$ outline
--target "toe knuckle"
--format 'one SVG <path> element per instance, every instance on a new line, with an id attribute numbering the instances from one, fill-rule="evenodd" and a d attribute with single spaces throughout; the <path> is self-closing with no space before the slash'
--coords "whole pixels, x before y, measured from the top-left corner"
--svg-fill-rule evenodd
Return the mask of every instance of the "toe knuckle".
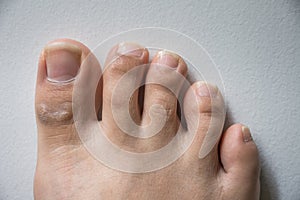
<path id="1" fill-rule="evenodd" d="M 162 98 L 158 98 L 160 97 L 153 99 L 152 105 L 160 105 L 158 106 L 152 106 L 151 109 L 153 109 L 154 112 L 162 114 L 166 114 L 168 117 L 174 115 L 176 111 L 176 101 L 172 99 Z"/>
<path id="2" fill-rule="evenodd" d="M 41 124 L 48 126 L 66 125 L 74 123 L 73 122 L 72 102 L 65 102 L 57 105 L 50 105 L 46 103 L 40 103 L 36 105 L 36 114 L 37 118 Z"/>

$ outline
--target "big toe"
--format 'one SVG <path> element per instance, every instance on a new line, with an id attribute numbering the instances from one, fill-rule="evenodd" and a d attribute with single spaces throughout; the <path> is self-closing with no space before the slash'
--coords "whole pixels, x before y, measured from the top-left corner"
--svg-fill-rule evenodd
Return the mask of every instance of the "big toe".
<path id="1" fill-rule="evenodd" d="M 96 59 L 91 56 L 88 48 L 82 44 L 76 41 L 68 39 L 60 39 L 47 44 L 41 54 L 39 62 L 36 86 L 36 98 L 35 103 L 38 131 L 39 149 L 56 147 L 68 143 L 78 143 L 79 141 L 77 135 L 74 130 L 73 109 L 72 101 L 74 85 L 74 81 L 82 72 L 82 63 L 88 57 L 91 65 L 96 69 L 101 69 Z M 100 95 L 98 93 L 96 101 L 96 109 L 100 108 Z M 97 93 L 101 92 L 100 85 L 98 86 Z"/>

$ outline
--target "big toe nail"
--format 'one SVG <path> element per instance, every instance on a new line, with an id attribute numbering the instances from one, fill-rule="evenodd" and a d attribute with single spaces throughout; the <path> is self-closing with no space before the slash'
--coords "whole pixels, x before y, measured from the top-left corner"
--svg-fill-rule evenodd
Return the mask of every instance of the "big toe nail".
<path id="1" fill-rule="evenodd" d="M 68 82 L 74 79 L 78 72 L 80 66 L 81 60 L 81 54 L 82 54 L 81 50 L 77 47 L 70 44 L 64 43 L 51 43 L 45 47 L 44 54 L 46 61 L 47 73 L 47 77 L 49 81 L 54 82 Z"/>
<path id="2" fill-rule="evenodd" d="M 84 44 L 70 39 L 58 39 L 46 45 L 40 57 L 39 61 L 36 86 L 36 91 L 35 104 L 37 123 L 39 135 L 39 146 L 44 147 L 55 148 L 60 145 L 72 143 L 73 144 L 80 144 L 77 133 L 73 126 L 75 120 L 74 104 L 81 108 L 85 108 L 83 104 L 78 103 L 82 98 L 91 105 L 95 104 L 95 109 L 91 109 L 97 112 L 102 104 L 101 100 L 102 92 L 102 83 L 99 79 L 101 72 L 100 66 L 96 58 Z M 73 98 L 75 93 L 77 98 Z M 76 81 L 71 81 L 76 78 Z M 94 101 L 89 101 L 91 99 Z"/>

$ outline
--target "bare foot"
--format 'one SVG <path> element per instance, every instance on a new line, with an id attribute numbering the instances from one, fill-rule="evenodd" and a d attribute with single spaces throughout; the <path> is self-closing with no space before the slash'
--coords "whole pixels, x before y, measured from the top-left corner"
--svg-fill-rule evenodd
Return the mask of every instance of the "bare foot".
<path id="1" fill-rule="evenodd" d="M 97 160 L 86 150 L 77 134 L 74 122 L 72 106 L 72 99 L 74 82 L 72 78 L 76 76 L 83 60 L 91 52 L 83 44 L 69 39 L 62 39 L 49 43 L 45 48 L 40 58 L 38 71 L 35 102 L 38 130 L 38 157 L 34 185 L 34 191 L 35 199 L 87 199 L 197 199 L 252 200 L 259 199 L 259 164 L 257 148 L 252 139 L 248 128 L 240 124 L 235 124 L 225 131 L 220 140 L 205 158 L 199 160 L 199 151 L 208 129 L 212 116 L 217 120 L 220 116 L 211 114 L 212 109 L 222 110 L 224 105 L 221 95 L 216 88 L 206 84 L 194 83 L 187 91 L 183 106 L 188 130 L 197 127 L 195 138 L 189 149 L 175 162 L 162 169 L 146 173 L 126 173 L 107 167 Z M 139 124 L 145 124 L 149 122 L 149 112 L 151 105 L 159 103 L 168 111 L 165 127 L 156 136 L 143 140 L 129 136 L 121 131 L 114 120 L 111 107 L 112 91 L 118 80 L 127 72 L 134 67 L 149 62 L 149 54 L 147 49 L 142 47 L 118 58 L 109 65 L 103 75 L 103 83 L 99 83 L 95 97 L 96 110 L 102 110 L 102 116 L 100 124 L 108 138 L 115 144 L 130 151 L 145 152 L 157 149 L 167 144 L 172 138 L 178 129 L 180 122 L 177 113 L 177 100 L 173 93 L 159 85 L 153 84 L 146 85 L 144 95 L 142 112 L 138 99 L 139 93 L 135 92 L 132 97 L 129 106 L 131 115 L 134 121 Z M 176 71 L 184 76 L 187 74 L 187 67 L 183 60 L 177 55 L 165 53 L 158 53 L 151 62 L 161 63 L 173 67 Z M 118 45 L 111 50 L 108 60 L 115 55 L 120 55 L 120 50 L 131 48 L 133 44 L 122 44 L 118 50 Z M 158 76 L 157 68 L 150 68 L 145 77 Z M 99 66 L 96 60 L 91 60 L 90 64 L 95 68 Z M 196 100 L 192 102 L 191 94 L 196 94 Z M 84 75 L 93 77 L 91 71 Z M 81 69 L 77 77 L 83 76 Z M 197 121 L 200 116 L 201 123 Z"/>

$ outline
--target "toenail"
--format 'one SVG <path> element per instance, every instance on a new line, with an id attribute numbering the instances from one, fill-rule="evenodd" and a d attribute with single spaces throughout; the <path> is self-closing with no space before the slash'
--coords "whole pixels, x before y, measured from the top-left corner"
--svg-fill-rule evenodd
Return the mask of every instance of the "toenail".
<path id="1" fill-rule="evenodd" d="M 156 60 L 153 62 L 157 63 L 169 66 L 169 67 L 176 68 L 178 65 L 179 57 L 176 55 L 170 52 L 168 52 L 164 50 L 165 51 L 162 51 L 158 52 L 158 56 Z"/>
<path id="2" fill-rule="evenodd" d="M 81 60 L 81 54 L 82 54 L 81 50 L 77 46 L 69 44 L 67 43 L 60 42 L 56 43 L 53 43 L 46 46 L 44 50 L 44 54 L 46 62 L 47 73 L 47 77 L 49 81 L 54 82 L 68 82 L 74 80 L 74 79 L 78 72 L 80 66 Z"/>
<path id="3" fill-rule="evenodd" d="M 253 140 L 251 135 L 250 130 L 247 126 L 242 126 L 243 140 L 245 143 L 249 142 Z"/>
<path id="4" fill-rule="evenodd" d="M 197 82 L 197 87 L 196 91 L 199 96 L 202 97 L 212 97 L 212 98 L 216 97 L 218 93 L 218 89 L 217 87 L 207 83 L 203 81 L 202 81 L 198 83 Z"/>
<path id="5" fill-rule="evenodd" d="M 139 45 L 134 43 L 125 42 L 118 44 L 118 48 L 117 53 L 120 55 L 124 55 L 137 57 L 141 57 L 143 54 L 143 52 L 145 48 Z"/>

